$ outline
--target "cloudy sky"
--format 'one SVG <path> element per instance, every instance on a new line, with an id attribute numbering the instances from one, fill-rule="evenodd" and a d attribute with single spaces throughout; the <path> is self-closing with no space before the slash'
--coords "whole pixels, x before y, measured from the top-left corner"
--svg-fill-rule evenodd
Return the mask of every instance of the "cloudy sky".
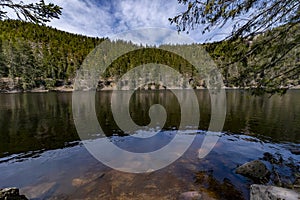
<path id="1" fill-rule="evenodd" d="M 90 36 L 105 37 L 110 37 L 121 32 L 128 31 L 139 28 L 147 28 L 151 27 L 166 28 L 175 30 L 175 26 L 170 25 L 168 18 L 172 17 L 184 10 L 185 6 L 178 4 L 177 0 L 62 0 L 48 0 L 48 2 L 52 2 L 62 7 L 63 9 L 61 19 L 52 21 L 48 25 L 55 27 L 61 30 Z M 221 40 L 229 29 L 225 29 L 202 35 L 200 29 L 193 31 L 187 36 L 192 38 L 195 42 L 203 42 L 214 35 L 213 40 Z"/>

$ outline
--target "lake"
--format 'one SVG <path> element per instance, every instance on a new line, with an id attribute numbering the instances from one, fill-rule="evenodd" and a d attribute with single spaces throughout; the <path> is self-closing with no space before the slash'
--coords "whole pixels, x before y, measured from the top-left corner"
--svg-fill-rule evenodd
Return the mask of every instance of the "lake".
<path id="1" fill-rule="evenodd" d="M 218 142 L 210 153 L 203 159 L 197 158 L 197 153 L 207 132 L 211 115 L 210 97 L 207 90 L 195 90 L 199 104 L 200 120 L 199 127 L 186 127 L 187 135 L 191 129 L 196 136 L 192 144 L 182 157 L 170 165 L 157 171 L 139 174 L 134 174 L 117 171 L 106 166 L 93 157 L 86 149 L 77 133 L 72 112 L 72 93 L 35 93 L 13 94 L 0 94 L 0 173 L 0 188 L 13 186 L 21 188 L 21 193 L 32 199 L 176 199 L 182 193 L 188 191 L 200 191 L 211 195 L 218 199 L 249 199 L 249 187 L 254 181 L 234 172 L 236 167 L 252 160 L 259 159 L 263 161 L 269 169 L 273 167 L 277 169 L 283 183 L 287 185 L 294 180 L 295 174 L 299 174 L 300 156 L 292 150 L 300 150 L 300 91 L 292 90 L 283 96 L 274 95 L 252 96 L 244 90 L 226 90 L 227 110 L 225 123 Z M 137 142 L 127 133 L 122 131 L 115 122 L 111 109 L 111 91 L 105 91 L 97 92 L 95 97 L 97 118 L 103 130 L 112 143 L 128 150 L 138 152 L 146 152 L 161 148 L 172 140 L 179 126 L 181 110 L 176 96 L 168 90 L 150 91 L 135 91 L 131 99 L 129 108 L 132 119 L 138 125 L 146 125 L 151 121 L 148 112 L 151 105 L 160 104 L 166 108 L 167 118 L 161 132 L 147 142 Z M 270 163 L 265 155 L 272 155 L 275 160 L 284 160 L 279 164 Z M 121 96 L 128 91 L 121 91 L 117 94 Z M 180 91 L 185 95 L 193 91 Z M 151 133 L 144 130 L 144 134 Z"/>

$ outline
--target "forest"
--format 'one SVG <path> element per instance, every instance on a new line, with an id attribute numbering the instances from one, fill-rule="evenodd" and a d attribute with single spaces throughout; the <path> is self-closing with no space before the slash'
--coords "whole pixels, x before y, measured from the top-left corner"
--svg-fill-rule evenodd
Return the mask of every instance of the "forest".
<path id="1" fill-rule="evenodd" d="M 107 38 L 96 38 L 64 32 L 44 25 L 40 25 L 17 20 L 2 20 L 0 24 L 0 89 L 2 92 L 17 91 L 30 91 L 36 88 L 51 90 L 56 87 L 63 86 L 68 86 L 72 88 L 77 71 L 81 66 L 87 55 L 96 47 Z M 284 58 L 274 64 L 275 66 L 267 67 L 260 71 L 255 71 L 256 66 L 267 65 L 272 62 L 273 55 L 279 52 L 269 51 L 273 49 L 278 49 L 278 45 L 282 45 L 282 41 L 278 37 L 278 42 L 267 43 L 269 37 L 276 35 L 276 32 L 285 27 L 279 27 L 253 36 L 232 41 L 230 40 L 201 44 L 197 44 L 183 45 L 193 53 L 193 47 L 200 46 L 206 50 L 214 60 L 223 76 L 223 80 L 226 87 L 253 88 L 260 86 L 259 84 L 264 83 L 263 87 L 267 88 L 271 88 L 270 91 L 278 90 L 298 86 L 300 83 L 298 73 L 299 70 L 300 54 L 299 48 L 295 48 L 291 51 L 283 55 L 279 55 Z M 191 82 L 193 88 L 206 87 L 205 82 L 202 81 L 197 72 L 189 62 L 173 54 L 159 50 L 154 47 L 149 47 L 137 52 L 132 52 L 120 57 L 112 63 L 110 67 L 98 81 L 102 84 L 102 88 L 110 84 L 127 72 L 129 70 L 139 65 L 146 64 L 154 60 L 158 63 L 167 65 L 172 67 L 189 79 L 194 81 Z M 300 30 L 296 25 L 290 33 L 292 38 Z M 130 42 L 118 41 L 109 41 L 112 43 L 118 43 L 128 45 L 135 45 Z M 264 46 L 255 44 L 260 44 L 265 41 L 267 45 Z M 180 48 L 180 45 L 174 45 L 175 48 Z M 247 57 L 249 51 L 253 52 Z"/>
<path id="2" fill-rule="evenodd" d="M 67 84 L 74 78 L 76 70 L 80 67 L 82 62 L 88 53 L 98 45 L 104 38 L 92 38 L 80 35 L 77 35 L 61 31 L 41 25 L 15 20 L 6 20 L 4 21 L 0 21 L 0 73 L 2 78 L 9 78 L 9 85 L 5 84 L 8 90 L 22 90 L 24 91 L 43 86 L 46 88 L 51 88 L 56 86 L 59 84 Z"/>

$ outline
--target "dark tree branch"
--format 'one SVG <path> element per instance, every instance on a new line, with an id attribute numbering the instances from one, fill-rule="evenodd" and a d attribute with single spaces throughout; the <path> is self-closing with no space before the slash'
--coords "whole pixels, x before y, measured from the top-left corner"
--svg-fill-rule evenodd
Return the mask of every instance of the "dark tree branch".
<path id="1" fill-rule="evenodd" d="M 240 84 L 237 86 L 248 86 L 255 82 L 257 87 L 270 92 L 276 91 L 284 85 L 288 85 L 288 77 L 292 77 L 291 73 L 300 73 L 300 70 L 296 70 L 293 66 L 285 64 L 286 60 L 296 59 L 296 57 L 288 57 L 293 50 L 299 51 L 300 19 L 300 0 L 294 0 L 285 1 L 279 0 L 242 0 L 238 1 L 232 0 L 179 0 L 178 2 L 187 6 L 186 10 L 180 14 L 170 19 L 171 24 L 175 24 L 179 32 L 188 32 L 196 28 L 200 25 L 203 25 L 203 34 L 217 28 L 222 28 L 225 24 L 232 25 L 232 30 L 223 41 L 216 45 L 220 47 L 213 46 L 212 56 L 215 56 L 221 66 L 221 69 L 226 73 L 232 68 L 238 69 L 238 76 L 235 75 L 228 80 Z M 214 55 L 216 50 L 217 55 Z"/>
<path id="2" fill-rule="evenodd" d="M 44 0 L 41 0 L 37 3 L 31 3 L 27 4 L 22 1 L 21 0 L 18 4 L 14 1 L 10 0 L 0 0 L 0 20 L 3 19 L 8 19 L 7 11 L 3 10 L 4 9 L 9 9 L 13 11 L 17 16 L 20 19 L 36 23 L 45 24 L 43 23 L 48 22 L 52 19 L 59 19 L 59 15 L 61 15 L 61 12 L 62 8 L 52 3 L 46 4 L 45 4 Z"/>

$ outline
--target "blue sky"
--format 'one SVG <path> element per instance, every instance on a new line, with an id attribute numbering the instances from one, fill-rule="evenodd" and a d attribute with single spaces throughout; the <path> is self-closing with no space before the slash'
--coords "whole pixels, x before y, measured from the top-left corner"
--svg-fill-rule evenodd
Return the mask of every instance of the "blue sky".
<path id="1" fill-rule="evenodd" d="M 58 29 L 66 31 L 90 36 L 105 37 L 109 37 L 115 34 L 125 31 L 129 31 L 133 29 L 155 27 L 162 28 L 175 29 L 175 25 L 170 25 L 168 18 L 172 17 L 184 10 L 185 6 L 178 4 L 177 0 L 97 0 L 48 0 L 48 2 L 52 2 L 64 8 L 63 9 L 61 19 L 53 21 L 47 24 Z M 213 40 L 221 40 L 229 31 L 229 27 L 203 35 L 201 33 L 201 28 L 191 32 L 188 36 L 197 42 L 203 42 L 214 35 Z"/>

